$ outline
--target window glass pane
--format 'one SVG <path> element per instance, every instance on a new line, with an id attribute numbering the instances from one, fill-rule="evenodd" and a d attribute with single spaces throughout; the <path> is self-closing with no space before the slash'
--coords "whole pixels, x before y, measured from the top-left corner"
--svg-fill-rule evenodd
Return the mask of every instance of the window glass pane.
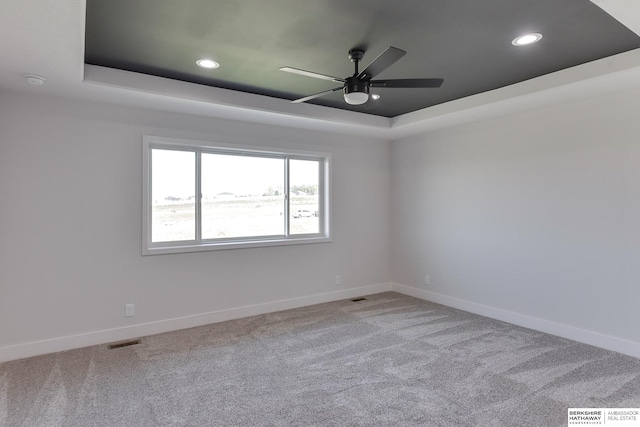
<path id="1" fill-rule="evenodd" d="M 151 149 L 152 179 L 152 204 L 151 208 L 152 222 L 152 242 L 160 242 L 190 240 L 195 240 L 195 152 L 155 149 Z"/>
<path id="2" fill-rule="evenodd" d="M 320 232 L 319 201 L 319 182 L 320 162 L 313 160 L 303 160 L 291 159 L 289 163 L 290 193 L 290 234 L 308 234 Z"/>
<path id="3" fill-rule="evenodd" d="M 284 236 L 284 159 L 208 153 L 203 153 L 201 162 L 202 190 L 202 239 L 237 238 L 255 236 Z"/>

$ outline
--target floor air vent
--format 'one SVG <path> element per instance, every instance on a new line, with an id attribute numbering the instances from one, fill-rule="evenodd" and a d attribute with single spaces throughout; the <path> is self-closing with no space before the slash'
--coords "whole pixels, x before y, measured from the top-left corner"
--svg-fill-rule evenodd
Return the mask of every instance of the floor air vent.
<path id="1" fill-rule="evenodd" d="M 367 298 L 363 297 L 358 297 L 360 298 L 355 298 L 350 301 L 354 302 L 358 302 L 367 300 Z"/>
<path id="2" fill-rule="evenodd" d="M 109 345 L 108 348 L 110 349 L 114 349 L 136 345 L 141 343 L 141 340 L 137 339 L 139 340 L 134 340 L 126 341 Z"/>

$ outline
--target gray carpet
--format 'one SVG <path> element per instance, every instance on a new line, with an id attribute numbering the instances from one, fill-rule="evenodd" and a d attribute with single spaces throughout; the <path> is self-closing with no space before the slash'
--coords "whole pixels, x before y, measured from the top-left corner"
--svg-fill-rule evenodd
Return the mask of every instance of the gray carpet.
<path id="1" fill-rule="evenodd" d="M 640 407 L 640 360 L 391 292 L 373 295 L 358 303 L 346 300 L 226 322 L 143 338 L 140 345 L 110 350 L 103 345 L 0 364 L 0 426 L 283 426 L 559 426 L 567 424 L 567 407 Z"/>

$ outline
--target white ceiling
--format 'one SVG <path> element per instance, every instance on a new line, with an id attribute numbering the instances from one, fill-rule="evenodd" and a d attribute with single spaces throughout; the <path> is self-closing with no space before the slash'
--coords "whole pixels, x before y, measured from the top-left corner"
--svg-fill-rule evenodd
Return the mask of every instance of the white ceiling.
<path id="1" fill-rule="evenodd" d="M 0 89 L 98 101 L 184 113 L 290 126 L 297 128 L 355 134 L 390 140 L 446 126 L 545 106 L 556 102 L 575 99 L 640 86 L 640 49 L 607 58 L 510 86 L 396 117 L 391 119 L 313 105 L 292 105 L 288 101 L 93 66 L 84 66 L 84 32 L 85 0 L 1 0 L 0 5 Z M 640 0 L 591 0 L 636 33 L 640 35 Z M 27 73 L 40 74 L 48 80 L 40 87 L 27 84 L 23 76 Z"/>

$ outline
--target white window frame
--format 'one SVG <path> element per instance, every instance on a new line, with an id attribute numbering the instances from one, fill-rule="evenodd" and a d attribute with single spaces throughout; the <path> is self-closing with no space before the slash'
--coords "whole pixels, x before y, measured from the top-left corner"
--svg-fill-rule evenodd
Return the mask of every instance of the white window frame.
<path id="1" fill-rule="evenodd" d="M 142 210 L 142 255 L 148 255 L 192 252 L 273 246 L 323 243 L 332 242 L 330 230 L 331 153 L 286 149 L 280 149 L 234 144 L 198 141 L 144 135 L 143 139 Z M 196 152 L 196 194 L 200 194 L 200 154 L 205 153 L 227 154 L 290 159 L 312 160 L 320 162 L 319 185 L 318 191 L 319 197 L 319 233 L 309 234 L 289 234 L 289 198 L 288 161 L 285 162 L 285 210 L 283 216 L 285 231 L 284 236 L 266 236 L 226 239 L 201 239 L 201 199 L 196 196 L 196 236 L 194 240 L 170 242 L 152 242 L 152 174 L 151 149 L 163 149 Z"/>

